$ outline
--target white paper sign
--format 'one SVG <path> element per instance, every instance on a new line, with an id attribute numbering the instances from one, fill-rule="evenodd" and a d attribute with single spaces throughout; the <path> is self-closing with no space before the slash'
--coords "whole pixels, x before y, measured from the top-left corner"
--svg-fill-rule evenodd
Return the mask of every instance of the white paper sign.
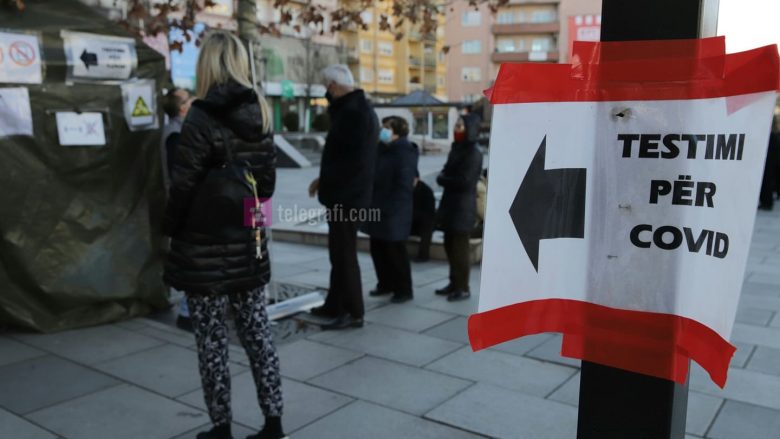
<path id="1" fill-rule="evenodd" d="M 142 129 L 152 129 L 158 126 L 156 99 L 155 98 L 155 82 L 152 80 L 146 80 L 122 85 L 125 118 L 131 131 Z"/>
<path id="2" fill-rule="evenodd" d="M 38 37 L 34 35 L 16 33 L 0 32 L 0 82 L 11 83 L 40 84 L 42 79 L 41 56 Z"/>
<path id="3" fill-rule="evenodd" d="M 130 38 L 125 38 L 92 34 L 69 32 L 64 31 L 62 35 L 64 42 L 66 55 L 72 79 L 105 79 L 124 80 L 130 78 L 133 74 L 137 64 L 135 41 Z"/>
<path id="4" fill-rule="evenodd" d="M 106 139 L 102 113 L 96 112 L 85 112 L 81 113 L 69 112 L 57 112 L 56 115 L 57 128 L 60 145 L 67 146 L 77 145 L 96 146 L 101 146 L 106 144 Z"/>
<path id="5" fill-rule="evenodd" d="M 16 135 L 20 135 L 33 136 L 33 131 L 32 116 L 28 90 L 22 86 L 17 88 L 0 88 L 0 137 Z"/>

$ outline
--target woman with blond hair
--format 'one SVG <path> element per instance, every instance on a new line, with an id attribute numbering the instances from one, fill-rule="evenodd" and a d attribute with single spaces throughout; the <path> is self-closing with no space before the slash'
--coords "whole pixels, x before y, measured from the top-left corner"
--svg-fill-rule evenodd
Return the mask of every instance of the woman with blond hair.
<path id="1" fill-rule="evenodd" d="M 228 332 L 226 321 L 228 306 L 233 309 L 238 335 L 249 358 L 261 408 L 265 416 L 265 426 L 251 439 L 279 439 L 285 437 L 281 426 L 282 398 L 278 356 L 273 345 L 265 304 L 264 287 L 270 280 L 270 264 L 264 230 L 257 225 L 245 227 L 242 185 L 230 180 L 243 178 L 255 188 L 252 192 L 256 198 L 269 198 L 274 191 L 276 154 L 269 127 L 269 111 L 265 100 L 257 94 L 249 78 L 248 55 L 240 40 L 226 31 L 212 31 L 203 40 L 197 66 L 197 96 L 183 124 L 179 146 L 173 159 L 170 194 L 165 217 L 164 231 L 172 240 L 164 277 L 170 285 L 186 292 L 197 344 L 200 371 L 205 400 L 213 428 L 197 435 L 197 439 L 216 439 L 231 438 L 230 377 L 228 363 Z"/>

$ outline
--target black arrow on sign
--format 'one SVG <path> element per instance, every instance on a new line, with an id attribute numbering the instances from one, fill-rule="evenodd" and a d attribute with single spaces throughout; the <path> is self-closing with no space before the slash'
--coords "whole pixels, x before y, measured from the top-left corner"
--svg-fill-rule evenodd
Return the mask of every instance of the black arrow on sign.
<path id="1" fill-rule="evenodd" d="M 80 57 L 80 59 L 84 64 L 88 71 L 90 66 L 98 66 L 98 61 L 97 54 L 88 52 L 84 49 Z"/>
<path id="2" fill-rule="evenodd" d="M 540 145 L 527 171 L 509 210 L 509 214 L 521 241 L 534 267 L 538 273 L 539 244 L 541 239 L 571 238 L 584 238 L 586 175 L 586 168 L 545 169 L 546 135 Z"/>

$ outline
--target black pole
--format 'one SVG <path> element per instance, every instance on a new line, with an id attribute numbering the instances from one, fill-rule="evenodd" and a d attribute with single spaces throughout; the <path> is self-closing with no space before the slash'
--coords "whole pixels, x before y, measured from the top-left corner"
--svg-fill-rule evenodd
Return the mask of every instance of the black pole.
<path id="1" fill-rule="evenodd" d="M 688 391 L 687 385 L 679 385 L 671 381 L 631 372 L 594 363 L 582 361 L 577 439 L 684 439 L 685 431 Z M 601 41 L 685 39 L 699 38 L 700 34 L 703 0 L 603 0 Z"/>

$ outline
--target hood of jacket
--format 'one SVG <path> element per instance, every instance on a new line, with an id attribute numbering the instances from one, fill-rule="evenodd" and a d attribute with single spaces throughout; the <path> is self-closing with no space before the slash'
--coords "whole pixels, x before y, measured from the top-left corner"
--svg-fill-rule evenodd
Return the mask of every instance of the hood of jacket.
<path id="1" fill-rule="evenodd" d="M 202 109 L 221 121 L 224 125 L 231 129 L 236 136 L 247 141 L 260 141 L 264 136 L 262 114 L 256 92 L 252 89 L 232 81 L 226 83 L 213 85 L 209 90 L 205 98 L 194 102 L 193 105 Z"/>

